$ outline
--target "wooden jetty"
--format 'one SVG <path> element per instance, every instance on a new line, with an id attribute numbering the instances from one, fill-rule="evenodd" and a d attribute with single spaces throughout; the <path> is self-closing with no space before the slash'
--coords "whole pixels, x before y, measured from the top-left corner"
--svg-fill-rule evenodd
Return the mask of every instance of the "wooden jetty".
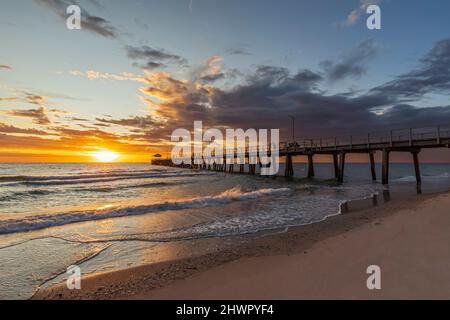
<path id="1" fill-rule="evenodd" d="M 382 153 L 382 184 L 389 184 L 390 153 L 395 152 L 406 152 L 411 154 L 414 165 L 417 184 L 421 183 L 420 165 L 418 156 L 422 149 L 441 148 L 450 148 L 450 126 L 438 126 L 434 127 L 398 129 L 356 136 L 352 135 L 341 137 L 310 139 L 303 139 L 299 141 L 280 143 L 279 157 L 285 157 L 285 177 L 294 177 L 293 158 L 299 156 L 307 156 L 308 170 L 308 178 L 313 178 L 315 174 L 314 163 L 314 155 L 329 155 L 332 161 L 336 180 L 341 184 L 344 180 L 346 158 L 347 154 L 367 154 L 370 165 L 371 180 L 377 181 L 374 153 L 378 151 Z M 236 159 L 245 156 L 249 174 L 256 174 L 256 164 L 250 164 L 249 158 L 255 155 L 259 160 L 258 147 L 251 148 L 247 147 L 245 150 L 229 149 L 224 150 L 224 154 L 233 154 L 233 163 L 227 163 L 225 157 L 221 163 L 207 164 L 203 162 L 199 164 L 194 164 L 194 157 L 192 153 L 192 163 L 180 166 L 196 169 L 221 171 L 233 173 L 235 169 Z M 245 164 L 239 164 L 239 173 L 245 173 Z M 271 151 L 269 146 L 264 152 L 270 156 Z M 259 166 L 263 166 L 258 159 Z"/>

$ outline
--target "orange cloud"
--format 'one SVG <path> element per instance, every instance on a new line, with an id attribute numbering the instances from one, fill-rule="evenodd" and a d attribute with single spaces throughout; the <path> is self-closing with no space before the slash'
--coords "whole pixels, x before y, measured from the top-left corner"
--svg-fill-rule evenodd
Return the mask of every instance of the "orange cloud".
<path id="1" fill-rule="evenodd" d="M 145 83 L 146 81 L 144 77 L 128 72 L 124 72 L 119 74 L 115 74 L 102 72 L 91 70 L 84 72 L 76 70 L 74 70 L 69 72 L 70 74 L 74 76 L 85 77 L 90 80 L 95 80 L 102 79 L 116 81 L 130 81 L 141 82 Z"/>
<path id="2" fill-rule="evenodd" d="M 47 125 L 51 124 L 51 122 L 47 115 L 46 109 L 43 106 L 37 109 L 32 109 L 24 110 L 20 109 L 10 110 L 6 110 L 5 113 L 11 116 L 25 118 L 30 118 L 36 124 L 43 125 Z M 36 101 L 36 103 L 38 103 L 43 100 L 39 99 L 41 98 L 31 97 L 32 101 Z"/>

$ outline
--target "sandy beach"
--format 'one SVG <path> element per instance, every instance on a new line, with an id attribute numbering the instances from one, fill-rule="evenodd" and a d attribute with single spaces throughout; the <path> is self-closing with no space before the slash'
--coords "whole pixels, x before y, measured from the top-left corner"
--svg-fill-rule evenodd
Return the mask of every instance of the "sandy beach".
<path id="1" fill-rule="evenodd" d="M 348 213 L 330 218 L 323 222 L 307 226 L 292 228 L 286 233 L 256 238 L 237 248 L 197 257 L 98 275 L 84 278 L 82 290 L 68 291 L 63 284 L 40 290 L 33 299 L 253 299 L 407 299 L 422 298 L 450 299 L 450 251 L 448 247 L 450 240 L 450 194 L 420 196 L 391 202 L 382 206 Z M 369 265 L 378 265 L 381 269 L 381 290 L 368 290 L 366 284 L 367 277 L 366 270 Z"/>

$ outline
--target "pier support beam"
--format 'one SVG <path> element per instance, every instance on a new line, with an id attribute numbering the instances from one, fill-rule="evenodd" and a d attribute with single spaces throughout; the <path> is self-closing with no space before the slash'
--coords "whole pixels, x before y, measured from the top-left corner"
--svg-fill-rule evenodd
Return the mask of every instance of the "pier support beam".
<path id="1" fill-rule="evenodd" d="M 312 154 L 308 154 L 308 177 L 309 179 L 314 177 L 315 175 L 314 169 L 313 156 Z"/>
<path id="2" fill-rule="evenodd" d="M 251 175 L 255 175 L 256 173 L 256 165 L 254 164 L 249 164 L 249 172 Z"/>
<path id="3" fill-rule="evenodd" d="M 229 173 L 234 173 L 234 164 L 230 164 L 229 167 Z"/>
<path id="4" fill-rule="evenodd" d="M 369 153 L 369 154 L 371 170 L 372 178 L 373 181 L 376 181 L 377 179 L 376 174 L 376 170 L 374 157 L 374 153 L 372 152 Z"/>
<path id="5" fill-rule="evenodd" d="M 339 183 L 343 183 L 344 179 L 345 163 L 346 154 L 345 152 L 341 152 L 339 155 L 339 172 L 338 181 Z"/>
<path id="6" fill-rule="evenodd" d="M 418 156 L 419 152 L 417 151 L 413 151 L 412 153 L 413 157 L 415 172 L 417 184 L 420 185 L 422 181 L 421 182 L 421 177 L 419 161 Z"/>
<path id="7" fill-rule="evenodd" d="M 339 179 L 339 171 L 338 160 L 338 156 L 335 152 L 333 155 L 334 172 L 335 174 L 335 179 Z"/>
<path id="8" fill-rule="evenodd" d="M 386 149 L 383 150 L 382 169 L 382 184 L 385 185 L 389 184 L 389 162 L 390 151 Z"/>
<path id="9" fill-rule="evenodd" d="M 285 172 L 285 177 L 293 177 L 294 173 L 292 159 L 292 155 L 288 154 L 287 156 L 286 154 Z"/>

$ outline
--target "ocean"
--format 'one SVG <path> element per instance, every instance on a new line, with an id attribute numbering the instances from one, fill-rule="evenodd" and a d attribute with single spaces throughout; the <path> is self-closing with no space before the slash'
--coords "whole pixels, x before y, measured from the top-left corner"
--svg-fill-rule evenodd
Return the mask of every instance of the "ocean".
<path id="1" fill-rule="evenodd" d="M 224 239 L 228 241 L 250 234 L 283 232 L 289 227 L 320 222 L 330 216 L 341 214 L 341 204 L 353 200 L 367 199 L 381 193 L 410 194 L 417 192 L 412 164 L 391 164 L 391 183 L 389 188 L 372 182 L 369 164 L 350 164 L 346 166 L 345 184 L 339 185 L 333 179 L 333 167 L 329 164 L 315 164 L 316 179 L 306 180 L 306 168 L 305 164 L 294 164 L 295 178 L 255 176 L 152 166 L 148 164 L 0 164 L 0 299 L 29 299 L 39 287 L 63 280 L 67 266 L 79 265 L 85 275 L 121 269 L 198 254 L 211 248 L 205 247 L 186 250 L 186 244 L 202 239 Z M 423 181 L 421 192 L 428 193 L 450 190 L 450 164 L 421 164 Z M 377 166 L 378 177 L 381 168 Z"/>

